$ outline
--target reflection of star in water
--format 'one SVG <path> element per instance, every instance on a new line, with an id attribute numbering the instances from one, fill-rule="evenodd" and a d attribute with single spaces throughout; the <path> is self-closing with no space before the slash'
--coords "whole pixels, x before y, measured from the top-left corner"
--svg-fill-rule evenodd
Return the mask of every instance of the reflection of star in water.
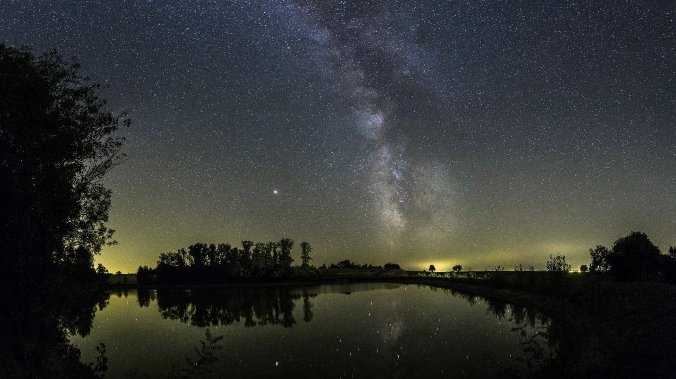
<path id="1" fill-rule="evenodd" d="M 276 190 L 273 190 L 273 194 L 277 195 L 279 193 L 278 190 L 274 189 Z"/>

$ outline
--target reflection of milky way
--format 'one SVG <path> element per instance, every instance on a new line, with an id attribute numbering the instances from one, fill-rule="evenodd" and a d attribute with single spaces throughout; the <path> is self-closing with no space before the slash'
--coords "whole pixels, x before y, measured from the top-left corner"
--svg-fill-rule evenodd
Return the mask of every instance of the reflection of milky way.
<path id="1" fill-rule="evenodd" d="M 385 346 L 395 347 L 399 339 L 404 331 L 404 322 L 402 318 L 395 315 L 395 320 L 389 320 L 385 326 L 382 336 Z"/>

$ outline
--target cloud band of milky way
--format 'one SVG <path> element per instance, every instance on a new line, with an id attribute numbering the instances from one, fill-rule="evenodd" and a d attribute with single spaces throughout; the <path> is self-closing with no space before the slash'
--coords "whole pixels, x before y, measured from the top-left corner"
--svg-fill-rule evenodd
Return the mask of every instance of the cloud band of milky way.
<path id="1" fill-rule="evenodd" d="M 379 233 L 384 240 L 396 243 L 399 236 L 408 231 L 415 233 L 428 230 L 428 222 L 434 222 L 433 229 L 444 229 L 447 225 L 447 215 L 439 215 L 447 201 L 446 192 L 438 188 L 444 184 L 435 179 L 430 184 L 430 178 L 444 177 L 440 172 L 430 174 L 429 165 L 421 169 L 418 162 L 411 162 L 407 140 L 415 137 L 411 132 L 402 130 L 400 121 L 406 117 L 406 98 L 428 94 L 430 89 L 421 89 L 420 83 L 426 84 L 425 76 L 430 70 L 431 53 L 416 44 L 414 34 L 393 33 L 388 26 L 394 21 L 387 7 L 353 2 L 335 8 L 324 2 L 297 1 L 283 4 L 284 14 L 293 14 L 295 25 L 302 24 L 304 33 L 318 44 L 316 58 L 326 77 L 337 84 L 346 100 L 350 103 L 354 126 L 363 138 L 363 143 L 367 151 L 364 166 L 367 181 L 365 190 L 370 194 L 380 224 Z"/>

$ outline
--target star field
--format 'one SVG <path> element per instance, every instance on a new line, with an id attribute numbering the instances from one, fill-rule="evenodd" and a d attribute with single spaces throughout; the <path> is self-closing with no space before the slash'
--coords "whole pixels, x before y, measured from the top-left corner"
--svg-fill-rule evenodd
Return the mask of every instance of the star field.
<path id="1" fill-rule="evenodd" d="M 125 131 L 127 162 L 112 172 L 106 181 L 114 192 L 110 223 L 119 244 L 105 249 L 97 259 L 111 270 L 134 271 L 140 265 L 152 265 L 160 253 L 198 242 L 293 239 L 312 242 L 316 265 L 346 259 L 377 264 L 393 261 L 413 270 L 433 263 L 442 271 L 457 263 L 474 269 L 521 264 L 542 267 L 549 254 L 564 253 L 575 268 L 588 261 L 587 248 L 609 243 L 632 230 L 644 230 L 661 249 L 676 244 L 676 4 L 672 1 L 573 2 L 569 1 L 215 1 L 25 1 L 0 2 L 0 42 L 13 46 L 30 45 L 36 53 L 56 48 L 65 56 L 78 56 L 83 74 L 106 86 L 103 92 L 114 112 L 127 112 L 134 125 Z"/>

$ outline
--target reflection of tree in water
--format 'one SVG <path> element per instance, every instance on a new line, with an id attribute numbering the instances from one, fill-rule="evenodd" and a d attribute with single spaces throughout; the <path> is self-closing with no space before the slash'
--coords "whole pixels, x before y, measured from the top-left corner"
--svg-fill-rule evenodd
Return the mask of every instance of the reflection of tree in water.
<path id="1" fill-rule="evenodd" d="M 310 296 L 311 297 L 315 295 L 310 295 L 305 289 L 303 292 L 303 304 L 304 322 L 311 322 L 314 316 L 312 309 L 314 306 L 310 300 Z"/>
<path id="2" fill-rule="evenodd" d="M 550 365 L 556 357 L 558 349 L 557 339 L 551 338 L 552 321 L 537 312 L 532 311 L 522 306 L 511 304 L 499 304 L 499 301 L 492 300 L 487 302 L 489 311 L 501 318 L 503 318 L 509 307 L 510 321 L 516 325 L 510 330 L 519 336 L 519 345 L 522 352 L 521 356 L 516 357 L 516 361 L 522 364 L 515 366 L 503 368 L 501 372 L 502 376 L 518 378 L 530 377 L 538 377 L 546 366 Z"/>
<path id="3" fill-rule="evenodd" d="M 299 293 L 290 289 L 262 287 L 263 288 L 236 288 L 212 290 L 204 289 L 197 291 L 157 290 L 139 289 L 137 294 L 140 307 L 148 307 L 150 302 L 156 300 L 162 317 L 166 319 L 178 320 L 199 327 L 225 325 L 242 322 L 248 327 L 260 325 L 280 325 L 291 328 L 296 322 L 293 312 L 296 302 L 302 299 L 303 309 L 303 321 L 310 322 L 314 316 L 312 309 L 314 306 L 311 299 L 317 295 L 304 289 Z M 207 327 L 204 336 L 187 356 L 185 365 L 175 368 L 176 377 L 185 378 L 202 377 L 212 372 L 213 365 L 220 359 L 216 352 L 223 349 L 221 342 L 223 335 L 213 335 Z M 126 377 L 133 378 L 150 378 L 147 374 L 129 371 Z"/>
<path id="4" fill-rule="evenodd" d="M 101 378 L 106 370 L 105 344 L 100 344 L 97 348 L 97 361 L 89 364 L 83 364 L 80 360 L 80 351 L 70 343 L 68 337 L 73 335 L 86 336 L 90 333 L 93 323 L 94 315 L 97 309 L 102 309 L 107 305 L 109 294 L 84 290 L 75 292 L 59 291 L 59 293 L 39 294 L 34 293 L 26 294 L 15 293 L 9 304 L 2 301 L 3 312 L 0 318 L 2 334 L 0 338 L 0 376 L 10 378 Z"/>
<path id="5" fill-rule="evenodd" d="M 303 299 L 304 322 L 309 322 L 313 318 L 311 298 L 315 296 L 305 292 L 298 294 L 286 288 L 233 288 L 229 289 L 189 291 L 157 291 L 157 302 L 162 317 L 166 319 L 178 320 L 182 322 L 201 327 L 207 326 L 228 325 L 241 322 L 248 327 L 260 325 L 281 325 L 285 327 L 292 327 L 297 323 L 293 313 L 296 301 Z M 144 305 L 149 298 L 149 294 L 144 294 Z"/>
<path id="6" fill-rule="evenodd" d="M 147 307 L 150 305 L 151 301 L 155 301 L 156 299 L 156 291 L 154 290 L 150 290 L 146 288 L 139 288 L 137 294 L 137 300 L 140 307 Z"/>
<path id="7" fill-rule="evenodd" d="M 177 371 L 177 376 L 182 378 L 199 377 L 212 372 L 211 368 L 219 359 L 215 352 L 223 349 L 223 346 L 219 342 L 223 339 L 223 335 L 213 336 L 207 327 L 205 331 L 205 337 L 199 341 L 199 345 L 193 347 L 195 357 L 186 357 L 186 367 Z"/>
<path id="8" fill-rule="evenodd" d="M 127 288 L 117 288 L 115 291 L 116 296 L 118 297 L 122 297 L 127 298 L 128 296 L 128 292 Z"/>
<path id="9" fill-rule="evenodd" d="M 557 360 L 561 347 L 561 341 L 565 334 L 559 324 L 538 312 L 520 305 L 511 304 L 492 298 L 485 298 L 451 289 L 445 290 L 454 297 L 461 297 L 474 306 L 479 299 L 485 303 L 487 311 L 500 319 L 508 318 L 515 326 L 510 330 L 518 335 L 522 354 L 514 359 L 519 363 L 515 366 L 503 367 L 498 368 L 498 377 L 526 378 L 546 376 L 550 378 L 553 372 L 552 368 L 560 364 Z M 497 360 L 487 357 L 493 364 L 498 365 Z"/>
<path id="10" fill-rule="evenodd" d="M 225 336 L 221 335 L 213 335 L 208 327 L 206 328 L 203 339 L 199 339 L 199 343 L 192 347 L 192 352 L 186 354 L 184 365 L 173 364 L 173 373 L 171 377 L 186 379 L 187 378 L 201 378 L 214 373 L 213 368 L 216 363 L 221 359 L 216 353 L 223 350 L 223 346 L 221 342 Z M 150 374 L 133 370 L 129 370 L 125 373 L 125 377 L 131 379 L 151 379 Z"/>

